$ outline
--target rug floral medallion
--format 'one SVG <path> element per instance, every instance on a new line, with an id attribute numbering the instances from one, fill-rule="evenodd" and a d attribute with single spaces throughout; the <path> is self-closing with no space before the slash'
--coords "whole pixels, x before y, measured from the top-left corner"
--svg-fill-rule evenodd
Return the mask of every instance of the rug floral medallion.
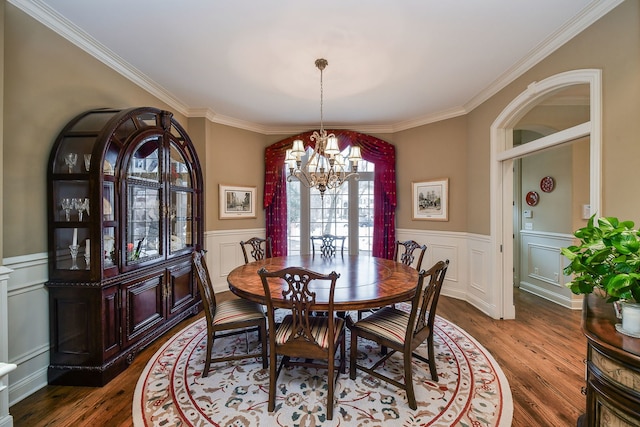
<path id="1" fill-rule="evenodd" d="M 434 341 L 439 382 L 431 381 L 428 365 L 414 358 L 413 373 L 418 410 L 408 408 L 405 392 L 360 372 L 354 380 L 350 380 L 348 372 L 339 376 L 335 391 L 336 400 L 333 421 L 326 418 L 327 371 L 301 368 L 283 369 L 278 379 L 275 412 L 267 412 L 268 386 L 268 369 L 263 369 L 259 359 L 212 364 L 208 377 L 202 377 L 206 348 L 206 323 L 203 317 L 172 337 L 149 362 L 138 382 L 133 400 L 133 418 L 135 426 L 310 426 L 381 426 L 387 423 L 404 426 L 510 426 L 513 410 L 510 388 L 504 374 L 488 351 L 456 325 L 437 316 Z M 246 352 L 246 335 L 217 339 L 214 346 L 214 354 Z M 375 343 L 360 339 L 358 359 L 378 360 L 380 348 Z M 385 371 L 403 381 L 402 358 L 395 354 L 384 366 Z M 248 335 L 251 350 L 260 345 L 256 332 Z M 426 357 L 427 350 L 424 344 L 416 350 Z"/>

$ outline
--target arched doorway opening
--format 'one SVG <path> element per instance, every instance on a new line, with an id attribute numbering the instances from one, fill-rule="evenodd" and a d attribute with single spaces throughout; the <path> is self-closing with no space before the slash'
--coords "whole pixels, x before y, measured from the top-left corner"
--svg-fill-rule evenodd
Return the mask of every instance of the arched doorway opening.
<path id="1" fill-rule="evenodd" d="M 500 319 L 515 319 L 515 306 L 513 302 L 513 227 L 514 163 L 517 159 L 586 137 L 590 139 L 589 148 L 589 201 L 591 214 L 601 210 L 601 133 L 602 118 L 601 70 L 593 69 L 584 69 L 565 72 L 531 84 L 505 108 L 491 126 L 491 244 L 494 255 L 493 274 L 497 288 L 496 303 Z M 588 84 L 589 100 L 589 120 L 521 145 L 514 145 L 513 130 L 522 117 L 542 102 L 556 93 L 572 86 Z"/>

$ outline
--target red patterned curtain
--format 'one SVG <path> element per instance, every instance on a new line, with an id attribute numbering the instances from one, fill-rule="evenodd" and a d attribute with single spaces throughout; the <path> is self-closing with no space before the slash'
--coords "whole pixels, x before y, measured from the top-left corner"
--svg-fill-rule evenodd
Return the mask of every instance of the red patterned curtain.
<path id="1" fill-rule="evenodd" d="M 336 134 L 341 152 L 348 146 L 359 146 L 364 160 L 374 163 L 375 167 L 374 178 L 374 235 L 372 252 L 373 256 L 388 258 L 392 258 L 395 244 L 395 210 L 397 205 L 396 194 L 395 161 L 395 147 L 387 142 L 372 136 L 348 130 L 329 130 L 326 132 Z M 272 238 L 274 256 L 287 255 L 287 221 L 286 198 L 286 180 L 284 164 L 286 149 L 291 148 L 293 141 L 297 139 L 303 140 L 306 148 L 310 146 L 315 148 L 315 144 L 309 140 L 313 132 L 309 131 L 286 139 L 273 144 L 265 149 L 265 175 L 264 204 L 266 220 L 266 235 Z"/>

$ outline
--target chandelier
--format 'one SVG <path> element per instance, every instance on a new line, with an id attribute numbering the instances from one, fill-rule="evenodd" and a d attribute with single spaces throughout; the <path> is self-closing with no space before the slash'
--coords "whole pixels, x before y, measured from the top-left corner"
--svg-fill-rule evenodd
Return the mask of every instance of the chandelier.
<path id="1" fill-rule="evenodd" d="M 358 179 L 358 161 L 362 160 L 360 147 L 352 146 L 346 160 L 349 160 L 349 169 L 346 164 L 345 159 L 340 152 L 337 137 L 332 133 L 328 135 L 323 126 L 323 71 L 328 64 L 326 59 L 321 58 L 315 61 L 315 65 L 320 71 L 320 131 L 314 131 L 310 137 L 311 141 L 315 141 L 315 147 L 304 166 L 302 164 L 302 158 L 306 153 L 303 141 L 299 139 L 294 141 L 291 149 L 287 149 L 285 162 L 289 167 L 288 183 L 292 181 L 295 176 L 302 184 L 309 188 L 317 188 L 322 198 L 327 189 L 335 189 L 342 185 L 345 181 L 351 178 Z"/>

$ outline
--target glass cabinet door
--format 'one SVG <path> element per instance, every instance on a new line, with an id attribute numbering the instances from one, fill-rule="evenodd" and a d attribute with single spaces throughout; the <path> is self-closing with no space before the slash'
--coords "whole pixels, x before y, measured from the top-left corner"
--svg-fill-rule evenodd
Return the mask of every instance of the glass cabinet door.
<path id="1" fill-rule="evenodd" d="M 161 217 L 159 208 L 161 199 L 160 189 L 137 185 L 129 184 L 127 192 L 127 202 L 129 206 L 126 231 L 126 258 L 127 264 L 139 262 L 147 258 L 154 258 L 162 255 L 161 228 Z"/>
<path id="2" fill-rule="evenodd" d="M 170 227 L 170 252 L 172 253 L 193 245 L 192 236 L 192 194 L 188 192 L 171 190 L 171 196 Z"/>
<path id="3" fill-rule="evenodd" d="M 203 245 L 202 214 L 202 178 L 197 153 L 186 131 L 173 117 L 172 113 L 151 107 L 124 109 L 98 108 L 80 114 L 68 122 L 58 135 L 49 156 L 47 175 L 48 225 L 49 280 L 58 283 L 97 283 L 107 280 L 111 283 L 118 275 L 146 269 L 162 262 L 188 258 L 191 251 Z"/>
<path id="4" fill-rule="evenodd" d="M 189 170 L 188 163 L 173 142 L 170 145 L 170 189 L 169 212 L 170 254 L 193 245 L 193 191 L 191 179 L 191 171 Z"/>
<path id="5" fill-rule="evenodd" d="M 125 261 L 128 265 L 163 256 L 162 225 L 163 221 L 162 208 L 161 164 L 160 149 L 161 138 L 157 135 L 140 142 L 133 153 L 127 170 L 126 195 L 126 250 Z"/>

